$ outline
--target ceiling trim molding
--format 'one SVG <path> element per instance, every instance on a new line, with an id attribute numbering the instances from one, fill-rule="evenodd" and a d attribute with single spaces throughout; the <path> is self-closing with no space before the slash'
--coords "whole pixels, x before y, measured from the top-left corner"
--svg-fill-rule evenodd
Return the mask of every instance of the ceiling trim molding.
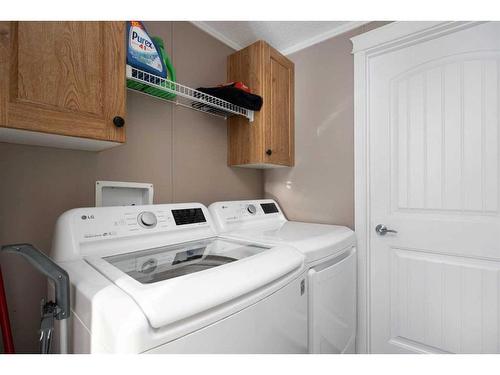
<path id="1" fill-rule="evenodd" d="M 204 21 L 190 21 L 192 24 L 213 37 L 218 40 L 230 47 L 236 50 L 240 50 L 241 49 L 245 47 L 243 46 L 242 46 L 238 43 L 227 37 L 210 26 Z"/>
<path id="2" fill-rule="evenodd" d="M 284 55 L 288 55 L 309 47 L 344 33 L 361 26 L 370 22 L 371 21 L 351 21 L 347 23 L 334 28 L 328 31 L 298 43 L 281 51 Z"/>
<path id="3" fill-rule="evenodd" d="M 294 53 L 311 46 L 344 33 L 361 26 L 370 22 L 371 21 L 351 21 L 315 36 L 306 40 L 293 45 L 283 50 L 279 51 L 285 55 L 288 55 Z M 247 46 L 242 45 L 227 37 L 213 28 L 205 21 L 190 21 L 192 24 L 221 42 L 236 50 L 239 50 Z"/>

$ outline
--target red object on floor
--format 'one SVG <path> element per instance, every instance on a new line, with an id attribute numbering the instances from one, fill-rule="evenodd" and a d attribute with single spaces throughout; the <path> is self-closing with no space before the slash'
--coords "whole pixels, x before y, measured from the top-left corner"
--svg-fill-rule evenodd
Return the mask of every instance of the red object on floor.
<path id="1" fill-rule="evenodd" d="M 14 354 L 14 347 L 12 334 L 11 330 L 6 297 L 3 280 L 1 269 L 0 266 L 0 327 L 2 335 L 4 350 L 5 354 Z"/>

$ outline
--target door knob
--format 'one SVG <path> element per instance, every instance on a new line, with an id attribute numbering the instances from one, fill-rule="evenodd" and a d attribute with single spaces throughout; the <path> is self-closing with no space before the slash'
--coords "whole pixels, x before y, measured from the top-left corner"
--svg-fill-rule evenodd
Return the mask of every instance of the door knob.
<path id="1" fill-rule="evenodd" d="M 399 233 L 395 230 L 389 229 L 384 225 L 382 224 L 378 224 L 375 228 L 375 231 L 380 235 L 384 235 L 388 233 Z"/>

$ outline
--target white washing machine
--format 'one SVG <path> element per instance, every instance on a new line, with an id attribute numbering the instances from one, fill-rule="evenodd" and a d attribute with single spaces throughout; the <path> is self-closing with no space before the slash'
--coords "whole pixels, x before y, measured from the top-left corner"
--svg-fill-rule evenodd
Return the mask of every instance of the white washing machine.
<path id="1" fill-rule="evenodd" d="M 307 292 L 305 286 L 304 256 L 293 247 L 256 244 L 246 240 L 234 240 L 218 237 L 207 208 L 199 203 L 138 206 L 85 208 L 74 209 L 62 214 L 57 223 L 51 257 L 68 272 L 71 283 L 71 316 L 68 323 L 69 352 L 78 353 L 110 352 L 119 353 L 307 353 Z"/>
<path id="2" fill-rule="evenodd" d="M 208 207 L 221 236 L 228 239 L 251 241 L 265 246 L 290 245 L 302 252 L 306 258 L 308 293 L 308 347 L 310 353 L 355 353 L 356 321 L 356 252 L 354 232 L 347 227 L 339 226 L 288 221 L 275 201 L 268 199 L 264 200 L 216 202 Z"/>

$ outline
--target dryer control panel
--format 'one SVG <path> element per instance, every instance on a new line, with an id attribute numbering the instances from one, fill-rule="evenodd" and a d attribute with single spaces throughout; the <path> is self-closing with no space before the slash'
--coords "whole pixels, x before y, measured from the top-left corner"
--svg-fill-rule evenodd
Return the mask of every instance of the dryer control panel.
<path id="1" fill-rule="evenodd" d="M 218 230 L 222 232 L 253 224 L 259 225 L 265 223 L 286 221 L 286 219 L 277 203 L 273 200 L 269 199 L 263 200 L 215 202 L 209 206 L 209 210 L 212 217 Z"/>

